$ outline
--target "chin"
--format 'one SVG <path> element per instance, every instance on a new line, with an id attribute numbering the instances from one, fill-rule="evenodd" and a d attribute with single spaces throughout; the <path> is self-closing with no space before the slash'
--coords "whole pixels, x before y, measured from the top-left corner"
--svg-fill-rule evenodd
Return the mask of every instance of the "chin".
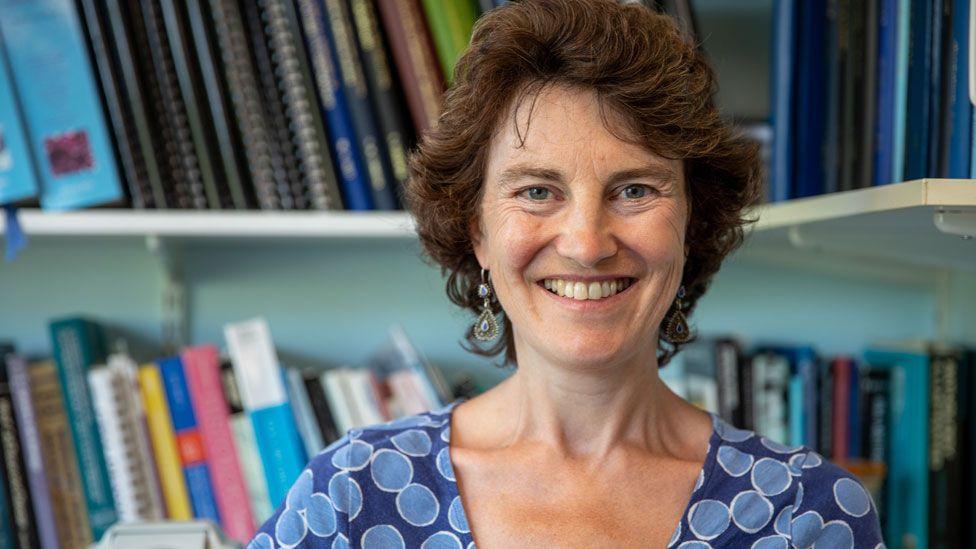
<path id="1" fill-rule="evenodd" d="M 571 344 L 560 341 L 556 337 L 556 341 L 552 341 L 544 353 L 558 363 L 576 365 L 580 367 L 592 367 L 597 368 L 604 367 L 617 362 L 631 350 L 616 341 L 609 341 L 605 338 L 582 338 Z"/>

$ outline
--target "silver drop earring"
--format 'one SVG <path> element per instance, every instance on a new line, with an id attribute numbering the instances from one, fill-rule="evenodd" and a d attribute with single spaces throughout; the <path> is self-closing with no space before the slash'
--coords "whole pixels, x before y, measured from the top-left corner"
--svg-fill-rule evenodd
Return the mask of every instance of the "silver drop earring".
<path id="1" fill-rule="evenodd" d="M 682 299 L 686 296 L 684 285 L 681 285 L 677 294 L 674 313 L 667 318 L 664 329 L 664 337 L 669 343 L 676 344 L 683 344 L 691 341 L 692 335 L 685 316 L 682 311 L 683 307 Z"/>
<path id="2" fill-rule="evenodd" d="M 497 321 L 491 309 L 491 299 L 492 291 L 487 272 L 483 267 L 481 273 L 482 282 L 478 286 L 477 294 L 479 298 L 483 299 L 482 310 L 477 318 L 473 328 L 474 337 L 479 341 L 485 342 L 493 340 L 498 337 L 499 331 Z"/>

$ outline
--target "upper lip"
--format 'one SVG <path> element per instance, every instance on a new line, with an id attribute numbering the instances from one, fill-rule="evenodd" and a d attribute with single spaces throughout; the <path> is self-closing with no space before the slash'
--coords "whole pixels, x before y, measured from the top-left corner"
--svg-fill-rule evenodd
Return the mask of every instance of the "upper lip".
<path id="1" fill-rule="evenodd" d="M 573 275 L 551 275 L 538 279 L 542 281 L 549 279 L 559 279 L 569 281 L 586 283 L 610 281 L 622 279 L 635 279 L 636 277 L 618 274 L 618 275 L 585 276 Z"/>

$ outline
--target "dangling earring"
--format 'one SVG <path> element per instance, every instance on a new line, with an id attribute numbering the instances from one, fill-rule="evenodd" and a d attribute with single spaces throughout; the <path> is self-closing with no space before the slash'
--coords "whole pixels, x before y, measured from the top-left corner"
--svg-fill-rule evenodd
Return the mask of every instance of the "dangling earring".
<path id="1" fill-rule="evenodd" d="M 664 337 L 669 343 L 676 344 L 684 344 L 691 340 L 692 335 L 685 316 L 682 311 L 683 307 L 682 299 L 685 297 L 685 286 L 681 285 L 678 292 L 673 314 L 668 317 L 665 323 Z"/>
<path id="2" fill-rule="evenodd" d="M 485 342 L 493 340 L 497 337 L 499 332 L 497 321 L 491 310 L 491 299 L 492 291 L 490 283 L 488 279 L 486 270 L 482 267 L 481 272 L 482 281 L 478 287 L 478 297 L 483 299 L 482 311 L 476 320 L 473 330 L 473 334 L 477 340 Z"/>

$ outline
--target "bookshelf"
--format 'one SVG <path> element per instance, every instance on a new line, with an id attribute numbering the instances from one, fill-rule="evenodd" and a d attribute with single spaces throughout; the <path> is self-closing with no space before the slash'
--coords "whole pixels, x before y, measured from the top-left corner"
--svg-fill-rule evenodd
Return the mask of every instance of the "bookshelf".
<path id="1" fill-rule="evenodd" d="M 741 257 L 794 259 L 812 255 L 822 263 L 826 256 L 835 266 L 850 262 L 871 262 L 888 267 L 976 272 L 976 183 L 972 180 L 924 179 L 884 186 L 867 188 L 758 206 L 759 221 L 752 229 Z M 167 241 L 200 243 L 208 245 L 272 240 L 300 245 L 311 240 L 400 240 L 416 238 L 411 218 L 406 212 L 303 212 L 118 210 L 104 209 L 64 212 L 20 211 L 20 221 L 28 238 L 77 240 L 82 239 L 156 238 Z M 0 219 L 0 235 L 6 231 Z"/>

